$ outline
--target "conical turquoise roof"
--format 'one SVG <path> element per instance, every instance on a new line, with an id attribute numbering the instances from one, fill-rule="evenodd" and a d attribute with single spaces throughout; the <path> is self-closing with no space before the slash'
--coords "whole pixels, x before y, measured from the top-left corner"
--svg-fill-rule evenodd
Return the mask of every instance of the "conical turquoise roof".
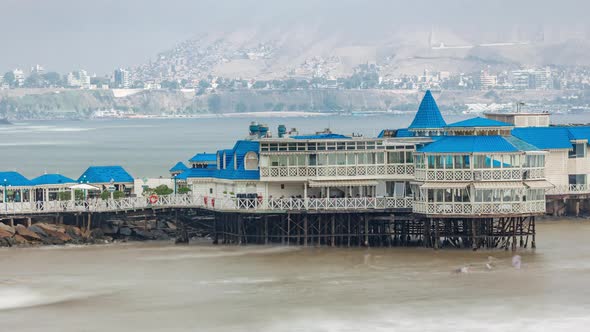
<path id="1" fill-rule="evenodd" d="M 421 102 L 418 110 L 414 119 L 408 129 L 412 129 L 441 128 L 447 125 L 442 116 L 438 107 L 430 91 L 431 90 L 427 90 Z"/>

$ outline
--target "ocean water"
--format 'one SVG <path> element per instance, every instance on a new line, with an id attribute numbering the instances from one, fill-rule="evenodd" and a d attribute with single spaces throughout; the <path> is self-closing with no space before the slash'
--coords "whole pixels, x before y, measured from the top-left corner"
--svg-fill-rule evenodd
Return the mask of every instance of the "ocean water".
<path id="1" fill-rule="evenodd" d="M 511 266 L 513 253 L 501 250 L 466 251 L 413 248 L 376 249 L 313 248 L 256 246 L 213 246 L 206 243 L 178 246 L 168 243 L 142 243 L 76 247 L 10 248 L 0 249 L 0 318 L 2 331 L 94 332 L 103 331 L 327 331 L 586 331 L 590 320 L 587 312 L 590 307 L 590 242 L 590 221 L 554 220 L 538 222 L 538 249 L 520 251 L 522 265 L 519 270 Z M 468 273 L 454 273 L 462 267 L 468 267 Z M 493 269 L 485 267 L 487 261 L 493 261 Z"/>
<path id="2" fill-rule="evenodd" d="M 135 178 L 169 176 L 168 169 L 178 161 L 186 161 L 196 153 L 205 152 L 214 152 L 218 149 L 231 148 L 236 140 L 246 137 L 250 120 L 268 124 L 274 134 L 279 124 L 284 124 L 289 128 L 297 128 L 300 133 L 311 133 L 330 127 L 333 132 L 345 134 L 359 133 L 374 138 L 383 128 L 405 128 L 412 122 L 413 115 L 380 115 L 378 116 L 334 116 L 286 118 L 206 118 L 180 119 L 125 119 L 70 121 L 40 121 L 18 122 L 11 126 L 0 126 L 0 171 L 16 170 L 29 177 L 35 177 L 44 173 L 60 173 L 76 179 L 89 165 L 123 165 Z M 562 115 L 552 118 L 553 123 L 588 122 L 587 115 Z M 454 116 L 446 115 L 445 119 L 449 123 L 461 120 L 469 116 Z"/>

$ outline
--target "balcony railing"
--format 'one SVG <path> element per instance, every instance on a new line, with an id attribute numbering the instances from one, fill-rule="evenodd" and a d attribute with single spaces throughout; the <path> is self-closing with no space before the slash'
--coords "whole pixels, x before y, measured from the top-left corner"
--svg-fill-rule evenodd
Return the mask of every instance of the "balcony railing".
<path id="1" fill-rule="evenodd" d="M 218 197 L 183 195 L 170 195 L 168 196 L 160 196 L 157 201 L 151 203 L 149 198 L 143 197 L 134 197 L 110 200 L 90 199 L 81 201 L 18 202 L 0 203 L 0 215 L 20 215 L 46 213 L 75 212 L 113 212 L 152 208 L 182 207 L 187 208 L 200 208 L 223 211 L 229 210 L 238 211 L 274 211 L 297 210 L 357 210 L 380 209 L 410 209 L 412 205 L 412 198 L 402 197 L 381 197 L 373 198 L 369 197 L 351 198 L 303 198 L 251 199 L 228 197 Z"/>
<path id="2" fill-rule="evenodd" d="M 421 202 L 415 201 L 413 204 L 413 212 L 428 215 L 490 215 L 513 214 L 528 214 L 545 213 L 546 206 L 544 200 L 539 201 L 513 202 L 455 202 L 451 203 L 431 202 Z"/>
<path id="3" fill-rule="evenodd" d="M 415 169 L 415 177 L 417 181 L 498 181 L 532 179 L 544 179 L 544 168 L 540 168 L 526 168 L 504 169 L 453 169 L 449 170 L 441 169 Z"/>
<path id="4" fill-rule="evenodd" d="M 573 184 L 569 185 L 560 185 L 556 186 L 553 188 L 549 189 L 546 193 L 546 195 L 557 195 L 586 194 L 590 194 L 590 185 L 588 184 Z"/>
<path id="5" fill-rule="evenodd" d="M 290 177 L 335 177 L 358 176 L 385 175 L 405 175 L 410 176 L 414 174 L 414 165 L 410 164 L 389 164 L 387 165 L 344 165 L 340 166 L 336 165 L 326 166 L 278 166 L 260 167 L 260 173 L 261 177 L 279 178 Z"/>

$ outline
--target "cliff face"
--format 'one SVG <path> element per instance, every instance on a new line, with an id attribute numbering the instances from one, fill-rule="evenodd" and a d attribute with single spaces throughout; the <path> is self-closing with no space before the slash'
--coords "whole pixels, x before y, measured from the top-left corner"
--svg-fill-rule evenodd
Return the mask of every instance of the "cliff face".
<path id="1" fill-rule="evenodd" d="M 193 91 L 167 90 L 139 90 L 132 93 L 117 97 L 110 90 L 53 90 L 40 89 L 23 91 L 19 90 L 0 90 L 0 117 L 19 120 L 36 119 L 83 118 L 91 116 L 94 111 L 115 109 L 133 111 L 138 114 L 159 115 L 249 112 L 272 111 L 314 111 L 329 112 L 374 111 L 391 109 L 398 110 L 415 110 L 423 93 L 419 91 L 401 90 L 346 90 L 326 89 L 304 90 L 244 90 L 222 91 L 212 94 L 196 95 Z M 445 91 L 437 96 L 437 100 L 442 107 L 448 109 L 461 109 L 465 103 L 512 103 L 518 101 L 548 103 L 563 95 L 571 94 L 571 91 L 506 91 L 501 90 L 493 92 L 475 91 Z"/>

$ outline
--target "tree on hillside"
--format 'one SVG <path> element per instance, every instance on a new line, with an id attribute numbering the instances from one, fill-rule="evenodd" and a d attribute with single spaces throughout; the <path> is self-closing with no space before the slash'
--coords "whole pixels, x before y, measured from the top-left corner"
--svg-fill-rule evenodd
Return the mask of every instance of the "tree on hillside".
<path id="1" fill-rule="evenodd" d="M 210 112 L 215 113 L 220 113 L 221 109 L 221 98 L 219 95 L 215 94 L 213 95 L 211 95 L 208 99 L 208 108 Z"/>
<path id="2" fill-rule="evenodd" d="M 59 73 L 55 72 L 48 72 L 42 75 L 42 76 L 46 83 L 49 87 L 53 87 L 62 86 L 63 82 Z"/>
<path id="3" fill-rule="evenodd" d="M 6 72 L 3 76 L 3 81 L 11 87 L 14 87 L 16 82 L 15 81 L 15 76 L 13 72 L 9 71 L 10 72 Z"/>
<path id="4" fill-rule="evenodd" d="M 239 102 L 235 107 L 235 111 L 238 113 L 242 113 L 247 111 L 247 107 L 245 103 L 243 102 Z"/>

